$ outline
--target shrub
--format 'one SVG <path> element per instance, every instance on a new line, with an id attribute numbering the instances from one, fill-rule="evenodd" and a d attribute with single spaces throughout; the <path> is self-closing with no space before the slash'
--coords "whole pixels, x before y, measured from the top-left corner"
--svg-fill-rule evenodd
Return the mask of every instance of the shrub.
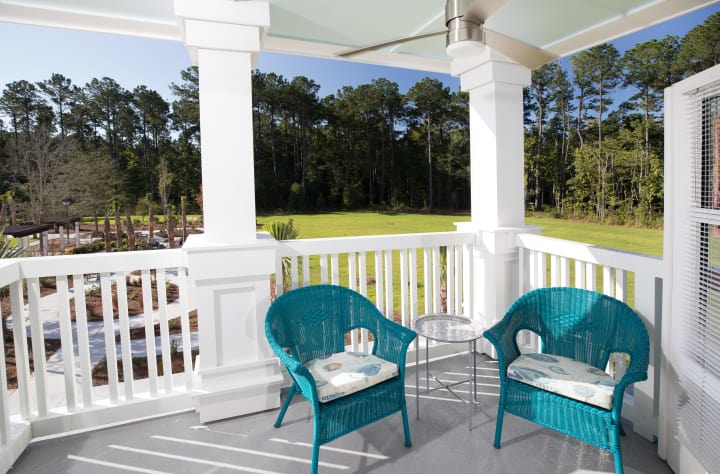
<path id="1" fill-rule="evenodd" d="M 290 192 L 288 202 L 288 209 L 291 211 L 297 211 L 301 209 L 303 202 L 303 193 L 302 186 L 298 183 L 294 183 L 291 185 Z"/>

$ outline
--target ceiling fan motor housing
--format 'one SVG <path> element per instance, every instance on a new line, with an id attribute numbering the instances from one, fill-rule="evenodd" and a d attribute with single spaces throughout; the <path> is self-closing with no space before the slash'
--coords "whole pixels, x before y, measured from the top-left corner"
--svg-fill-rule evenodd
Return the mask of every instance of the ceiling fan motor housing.
<path id="1" fill-rule="evenodd" d="M 483 26 L 483 21 L 470 13 L 469 7 L 473 0 L 447 0 L 445 10 L 447 31 L 446 40 L 446 46 L 461 42 L 470 41 L 484 43 L 485 41 Z"/>

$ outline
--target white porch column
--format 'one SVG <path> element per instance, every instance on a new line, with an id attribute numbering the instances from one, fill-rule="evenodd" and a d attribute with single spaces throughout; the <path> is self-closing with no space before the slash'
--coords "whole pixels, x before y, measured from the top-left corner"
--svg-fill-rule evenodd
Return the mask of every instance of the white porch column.
<path id="1" fill-rule="evenodd" d="M 267 235 L 256 237 L 255 213 L 251 74 L 255 56 L 259 53 L 262 28 L 269 25 L 269 8 L 267 2 L 218 0 L 175 0 L 175 11 L 181 22 L 191 57 L 199 69 L 204 234 L 189 236 L 184 247 L 191 281 L 196 285 L 199 326 L 200 355 L 196 364 L 197 383 L 196 402 L 202 423 L 277 407 L 282 379 L 278 364 L 266 342 L 264 334 L 264 319 L 270 300 L 270 275 L 274 270 L 276 242 Z"/>
<path id="2" fill-rule="evenodd" d="M 461 89 L 469 93 L 471 172 L 471 222 L 458 225 L 459 230 L 476 232 L 477 236 L 473 255 L 474 289 L 473 317 L 488 327 L 501 318 L 518 293 L 518 251 L 515 242 L 515 234 L 529 230 L 524 229 L 524 206 L 523 87 L 530 83 L 530 70 L 476 43 L 454 45 L 447 50 L 453 57 L 451 73 L 461 79 Z M 482 350 L 489 353 L 491 346 L 485 341 Z"/>

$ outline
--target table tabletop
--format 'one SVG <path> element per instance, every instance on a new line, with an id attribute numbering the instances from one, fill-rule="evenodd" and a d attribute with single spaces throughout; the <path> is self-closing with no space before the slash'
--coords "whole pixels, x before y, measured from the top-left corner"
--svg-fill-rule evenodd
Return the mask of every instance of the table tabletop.
<path id="1" fill-rule="evenodd" d="M 472 341 L 481 337 L 484 330 L 478 322 L 464 316 L 454 315 L 443 313 L 437 313 L 420 316 L 415 320 L 414 329 L 417 334 L 426 338 L 441 342 L 467 342 Z"/>

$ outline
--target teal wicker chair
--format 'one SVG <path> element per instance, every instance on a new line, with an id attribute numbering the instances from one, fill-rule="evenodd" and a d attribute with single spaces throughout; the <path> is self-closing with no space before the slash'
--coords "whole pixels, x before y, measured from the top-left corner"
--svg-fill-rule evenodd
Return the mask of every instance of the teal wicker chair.
<path id="1" fill-rule="evenodd" d="M 504 412 L 510 413 L 573 437 L 613 453 L 617 473 L 623 473 L 620 437 L 622 430 L 620 419 L 624 392 L 628 385 L 646 379 L 649 360 L 649 340 L 647 331 L 641 319 L 630 307 L 618 300 L 596 292 L 576 288 L 554 287 L 530 291 L 514 302 L 502 320 L 483 334 L 497 349 L 500 380 L 500 394 L 494 446 L 500 448 Z M 568 363 L 563 357 L 588 364 L 583 371 L 588 378 L 584 386 L 568 389 L 573 383 L 565 384 L 565 395 L 552 392 L 555 373 L 569 373 L 558 365 Z M 631 360 L 623 377 L 616 382 L 603 375 L 611 353 L 626 353 Z M 520 330 L 528 330 L 537 334 L 541 341 L 540 354 L 521 355 L 516 341 Z M 549 370 L 544 370 L 533 363 L 544 364 Z M 604 397 L 600 403 L 596 399 L 600 395 Z"/>
<path id="2" fill-rule="evenodd" d="M 385 318 L 368 299 L 353 290 L 333 285 L 317 285 L 296 289 L 282 295 L 271 305 L 266 316 L 265 331 L 269 345 L 284 365 L 293 382 L 274 425 L 279 428 L 294 394 L 300 393 L 309 401 L 313 410 L 314 422 L 311 473 L 317 473 L 319 446 L 396 412 L 401 412 L 406 446 L 411 447 L 411 442 L 405 398 L 405 360 L 408 347 L 415 337 L 414 332 Z M 347 394 L 322 395 L 328 384 L 313 368 L 334 370 L 343 363 L 323 363 L 334 357 L 368 360 L 369 356 L 358 353 L 345 353 L 345 334 L 355 328 L 367 328 L 373 337 L 372 357 L 381 358 L 384 365 L 388 362 L 396 365 L 396 370 L 390 378 Z M 366 380 L 365 373 L 375 375 L 379 364 L 373 363 L 360 368 L 360 379 Z"/>

